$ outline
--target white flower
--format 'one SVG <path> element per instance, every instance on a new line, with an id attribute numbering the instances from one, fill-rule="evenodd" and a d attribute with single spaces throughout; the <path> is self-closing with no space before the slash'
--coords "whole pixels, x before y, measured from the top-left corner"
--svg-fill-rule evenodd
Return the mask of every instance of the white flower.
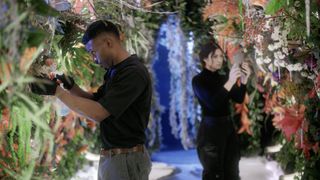
<path id="1" fill-rule="evenodd" d="M 278 67 L 280 66 L 279 61 L 279 59 L 275 59 L 273 64 Z"/>
<path id="2" fill-rule="evenodd" d="M 287 63 L 283 60 L 275 59 L 274 64 L 275 66 L 286 67 L 287 65 Z"/>
<path id="3" fill-rule="evenodd" d="M 278 51 L 278 55 L 279 59 L 284 59 L 286 56 L 280 51 Z"/>
<path id="4" fill-rule="evenodd" d="M 281 59 L 278 57 L 278 53 L 277 52 L 279 51 L 277 51 L 275 52 L 274 53 L 274 58 L 277 59 Z"/>
<path id="5" fill-rule="evenodd" d="M 282 67 L 286 67 L 288 64 L 288 63 L 282 60 L 280 63 L 281 68 Z"/>
<path id="6" fill-rule="evenodd" d="M 308 65 L 306 64 L 304 64 L 303 67 L 303 69 L 308 69 Z"/>
<path id="7" fill-rule="evenodd" d="M 263 41 L 264 37 L 262 35 L 258 34 L 255 39 L 257 41 L 255 42 L 261 43 Z"/>
<path id="8" fill-rule="evenodd" d="M 279 34 L 280 30 L 280 26 L 275 26 L 274 29 L 274 33 L 275 33 Z"/>
<path id="9" fill-rule="evenodd" d="M 287 65 L 286 67 L 289 71 L 293 71 L 294 69 L 294 65 L 292 64 Z"/>
<path id="10" fill-rule="evenodd" d="M 271 19 L 268 17 L 272 17 L 270 15 L 266 15 L 265 18 L 269 18 L 265 21 L 265 23 L 262 30 L 265 32 L 266 31 L 270 30 L 271 26 L 270 27 Z"/>
<path id="11" fill-rule="evenodd" d="M 289 54 L 288 49 L 287 47 L 283 47 L 282 50 L 282 52 L 286 55 L 288 55 Z"/>
<path id="12" fill-rule="evenodd" d="M 282 46 L 281 42 L 275 42 L 274 45 L 274 49 L 277 49 L 281 47 Z"/>
<path id="13" fill-rule="evenodd" d="M 294 70 L 297 71 L 301 71 L 303 68 L 302 64 L 300 63 L 298 63 L 294 65 Z"/>
<path id="14" fill-rule="evenodd" d="M 263 53 L 260 49 L 256 49 L 256 51 L 255 51 L 258 56 L 262 56 L 263 54 Z"/>
<path id="15" fill-rule="evenodd" d="M 312 80 L 313 80 L 317 77 L 314 75 L 314 74 L 307 77 Z"/>
<path id="16" fill-rule="evenodd" d="M 269 44 L 268 47 L 269 50 L 272 51 L 275 49 L 274 45 L 273 44 Z"/>
<path id="17" fill-rule="evenodd" d="M 264 59 L 264 63 L 267 64 L 268 64 L 272 61 L 271 60 L 267 55 Z"/>
<path id="18" fill-rule="evenodd" d="M 257 64 L 261 64 L 259 65 L 263 64 L 263 59 L 260 57 L 256 59 Z"/>
<path id="19" fill-rule="evenodd" d="M 274 29 L 273 33 L 271 34 L 271 38 L 274 40 L 279 40 L 280 35 L 279 37 L 280 29 L 280 27 L 279 26 L 275 26 Z"/>
<path id="20" fill-rule="evenodd" d="M 272 33 L 271 37 L 273 41 L 274 40 L 279 40 L 279 34 Z"/>
<path id="21" fill-rule="evenodd" d="M 281 51 L 278 51 L 274 52 L 274 57 L 277 59 L 284 59 L 285 57 L 285 56 Z"/>

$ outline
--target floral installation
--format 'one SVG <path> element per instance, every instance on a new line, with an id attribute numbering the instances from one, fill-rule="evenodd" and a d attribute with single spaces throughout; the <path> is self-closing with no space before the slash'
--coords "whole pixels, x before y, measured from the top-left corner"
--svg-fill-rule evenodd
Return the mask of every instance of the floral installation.
<path id="1" fill-rule="evenodd" d="M 239 15 L 237 23 L 243 24 L 240 32 L 237 36 L 233 36 L 234 40 L 240 37 L 238 40 L 247 49 L 253 49 L 254 62 L 259 70 L 254 72 L 263 74 L 264 80 L 256 85 L 257 90 L 264 94 L 265 101 L 263 111 L 268 114 L 273 114 L 273 119 L 274 125 L 282 131 L 287 142 L 294 141 L 296 145 L 295 147 L 302 150 L 306 158 L 312 160 L 311 162 L 319 162 L 316 158 L 319 153 L 319 140 L 318 136 L 319 132 L 319 87 L 318 83 L 319 71 L 319 41 L 318 30 L 319 18 L 316 14 L 318 11 L 320 3 L 316 1 L 302 0 L 297 0 L 283 1 L 271 0 L 265 1 L 263 0 L 242 1 L 238 3 L 234 1 L 226 1 L 222 2 L 218 1 L 209 2 L 203 11 L 205 19 L 210 19 L 214 22 L 212 26 L 218 25 L 216 29 L 219 28 L 219 20 L 218 16 L 224 16 L 224 22 L 235 14 L 229 10 L 238 8 Z M 246 112 L 245 106 L 237 104 L 236 111 L 241 114 Z M 315 166 L 309 166 L 306 160 L 305 164 L 309 169 Z M 225 28 L 225 32 L 231 33 L 230 29 Z M 230 52 L 232 48 L 228 47 Z"/>

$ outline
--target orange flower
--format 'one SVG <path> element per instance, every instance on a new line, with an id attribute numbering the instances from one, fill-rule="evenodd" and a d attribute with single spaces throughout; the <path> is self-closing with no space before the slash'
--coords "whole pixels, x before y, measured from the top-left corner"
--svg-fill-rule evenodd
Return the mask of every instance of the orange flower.
<path id="1" fill-rule="evenodd" d="M 236 113 L 238 114 L 241 113 L 241 122 L 242 126 L 241 127 L 238 131 L 239 134 L 246 132 L 250 135 L 252 135 L 252 132 L 250 128 L 251 123 L 249 118 L 248 115 L 249 109 L 247 108 L 247 104 L 249 104 L 249 96 L 246 92 L 244 102 L 241 104 L 235 104 Z"/>
<path id="2" fill-rule="evenodd" d="M 259 6 L 263 8 L 264 9 L 265 9 L 267 5 L 269 0 L 250 0 L 250 5 L 253 6 Z"/>
<path id="3" fill-rule="evenodd" d="M 263 107 L 264 112 L 269 113 L 271 113 L 273 108 L 276 107 L 277 103 L 278 105 L 277 97 L 277 93 L 273 94 L 270 99 L 270 94 L 268 93 L 267 92 L 264 96 L 265 100 L 265 104 L 264 109 Z"/>
<path id="4" fill-rule="evenodd" d="M 239 12 L 238 5 L 238 1 L 234 1 L 216 0 L 214 2 L 206 6 L 203 12 L 203 16 L 204 20 L 214 16 L 217 16 L 221 15 L 227 17 L 228 19 L 231 18 L 235 17 L 239 18 Z"/>
<path id="5" fill-rule="evenodd" d="M 95 129 L 96 127 L 96 123 L 95 122 L 90 120 L 86 120 L 87 126 L 91 129 Z"/>
<path id="6" fill-rule="evenodd" d="M 77 151 L 78 154 L 82 154 L 86 152 L 88 149 L 88 145 L 84 145 L 80 147 Z"/>
<path id="7" fill-rule="evenodd" d="M 32 62 L 33 61 L 31 61 L 37 49 L 36 47 L 30 47 L 25 49 L 23 54 L 20 60 L 20 65 L 19 63 L 20 71 L 25 73 L 28 69 Z"/>
<path id="8" fill-rule="evenodd" d="M 12 68 L 12 64 L 8 63 L 0 63 L 0 81 L 3 82 L 4 80 L 8 80 L 8 82 L 11 78 Z"/>
<path id="9" fill-rule="evenodd" d="M 74 112 L 69 113 L 66 117 L 65 115 L 64 120 L 63 127 L 69 129 L 74 127 L 74 123 L 76 116 Z"/>

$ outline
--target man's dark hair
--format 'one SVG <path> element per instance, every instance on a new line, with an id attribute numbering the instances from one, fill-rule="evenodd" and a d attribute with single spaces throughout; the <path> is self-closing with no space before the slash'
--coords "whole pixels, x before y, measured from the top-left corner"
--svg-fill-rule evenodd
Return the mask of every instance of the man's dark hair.
<path id="1" fill-rule="evenodd" d="M 105 20 L 98 20 L 89 25 L 82 39 L 82 43 L 85 44 L 89 43 L 88 42 L 102 33 L 104 33 L 105 32 L 114 34 L 116 37 L 120 39 L 120 34 L 118 29 L 116 25 L 109 21 Z"/>

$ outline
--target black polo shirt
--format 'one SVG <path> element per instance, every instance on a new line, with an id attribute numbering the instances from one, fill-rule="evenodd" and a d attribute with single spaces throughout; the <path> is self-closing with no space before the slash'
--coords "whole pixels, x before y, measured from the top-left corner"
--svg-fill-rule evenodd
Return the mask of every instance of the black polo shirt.
<path id="1" fill-rule="evenodd" d="M 150 113 L 151 100 L 152 94 L 152 89 L 150 76 L 146 67 L 141 63 L 136 55 L 131 55 L 131 56 L 108 70 L 104 77 L 104 84 L 98 89 L 97 93 L 94 93 L 94 99 L 100 103 L 111 115 L 100 123 L 100 134 L 102 141 L 102 147 L 107 149 L 114 148 L 127 148 L 132 147 L 138 144 L 144 144 L 146 140 L 145 131 L 147 127 Z"/>

